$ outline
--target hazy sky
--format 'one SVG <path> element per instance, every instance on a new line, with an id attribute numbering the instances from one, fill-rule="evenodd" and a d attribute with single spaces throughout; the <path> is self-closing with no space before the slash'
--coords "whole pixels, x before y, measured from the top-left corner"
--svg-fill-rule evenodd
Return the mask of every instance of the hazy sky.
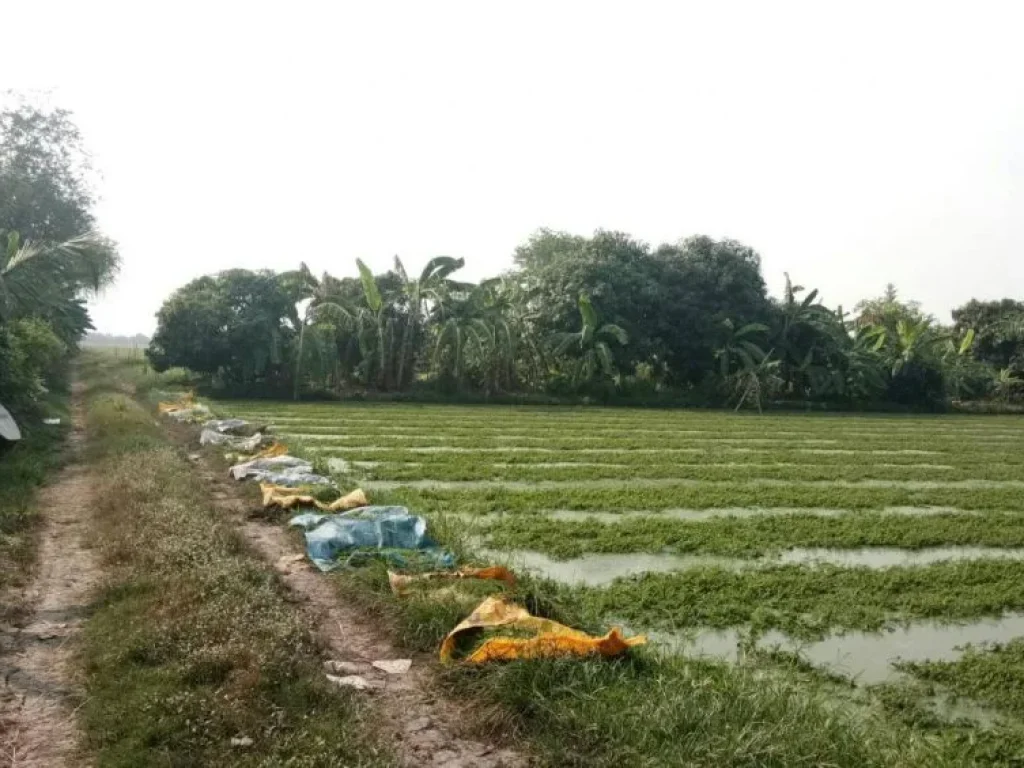
<path id="1" fill-rule="evenodd" d="M 98 330 L 117 333 L 152 332 L 155 312 L 172 289 L 200 274 L 235 266 L 287 269 L 304 259 L 314 270 L 353 275 L 356 256 L 383 270 L 397 252 L 411 269 L 440 253 L 466 257 L 466 277 L 479 278 L 509 267 L 513 248 L 541 225 L 585 234 L 599 228 L 621 229 L 654 244 L 697 233 L 738 238 L 759 250 L 770 289 L 778 294 L 787 269 L 799 283 L 820 288 L 826 303 L 850 305 L 891 282 L 945 321 L 950 308 L 971 297 L 1024 296 L 1024 4 L 972 2 L 594 2 L 286 2 L 30 2 L 4 4 L 4 38 L 0 48 L 0 88 L 50 88 L 52 102 L 73 109 L 102 174 L 101 229 L 119 241 L 125 262 L 119 284 L 94 305 Z"/>

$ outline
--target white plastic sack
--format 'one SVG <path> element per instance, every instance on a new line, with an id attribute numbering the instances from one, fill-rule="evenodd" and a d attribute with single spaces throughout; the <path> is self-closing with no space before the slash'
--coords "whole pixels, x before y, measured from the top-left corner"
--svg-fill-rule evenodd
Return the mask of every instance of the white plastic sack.
<path id="1" fill-rule="evenodd" d="M 0 406 L 0 437 L 10 441 L 16 441 L 21 439 L 21 434 L 18 426 L 11 415 L 1 403 Z"/>

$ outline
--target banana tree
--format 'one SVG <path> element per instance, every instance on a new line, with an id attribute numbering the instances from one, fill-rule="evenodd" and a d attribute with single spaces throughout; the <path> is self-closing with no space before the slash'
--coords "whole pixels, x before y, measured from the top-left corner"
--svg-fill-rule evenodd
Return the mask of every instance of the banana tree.
<path id="1" fill-rule="evenodd" d="M 609 378 L 615 375 L 613 355 L 608 342 L 613 342 L 623 346 L 628 343 L 628 336 L 625 330 L 618 325 L 607 323 L 603 325 L 588 295 L 581 293 L 578 299 L 578 306 L 582 322 L 581 330 L 574 333 L 563 333 L 556 337 L 555 356 L 577 354 L 573 366 L 573 382 L 577 385 L 593 380 L 599 371 Z"/>
<path id="2" fill-rule="evenodd" d="M 755 404 L 759 413 L 763 413 L 762 404 L 763 400 L 775 393 L 784 382 L 779 373 L 780 361 L 772 357 L 769 350 L 760 360 L 755 362 L 751 357 L 741 358 L 742 366 L 732 377 L 734 393 L 739 396 L 734 410 L 738 412 L 745 402 L 749 401 Z"/>
<path id="3" fill-rule="evenodd" d="M 793 284 L 788 273 L 785 273 L 785 289 L 782 303 L 778 308 L 777 322 L 771 341 L 778 353 L 779 371 L 787 391 L 791 393 L 803 388 L 809 375 L 809 370 L 816 359 L 827 355 L 829 344 L 828 328 L 835 323 L 834 315 L 818 301 L 818 290 L 811 290 L 803 299 L 799 296 L 806 289 L 802 286 Z"/>
<path id="4" fill-rule="evenodd" d="M 378 387 L 387 388 L 387 373 L 389 353 L 387 343 L 388 335 L 382 295 L 372 272 L 360 258 L 356 260 L 364 293 L 365 306 L 359 314 L 360 324 L 364 331 L 369 326 L 375 330 L 376 340 L 376 356 L 378 363 L 378 368 L 376 378 Z M 361 333 L 361 338 L 365 341 L 366 336 Z"/>
<path id="5" fill-rule="evenodd" d="M 433 257 L 426 265 L 416 280 L 410 279 L 399 257 L 395 256 L 395 272 L 403 283 L 403 290 L 407 303 L 407 309 L 398 361 L 397 386 L 402 388 L 407 382 L 407 376 L 411 377 L 415 361 L 416 346 L 422 336 L 424 317 L 424 302 L 431 302 L 438 304 L 443 300 L 446 291 L 450 286 L 449 276 L 464 266 L 464 259 L 445 256 Z"/>
<path id="6" fill-rule="evenodd" d="M 722 324 L 726 334 L 724 343 L 715 353 L 715 358 L 719 360 L 722 379 L 726 379 L 731 375 L 734 361 L 744 368 L 753 368 L 765 358 L 766 352 L 753 340 L 762 336 L 769 331 L 769 327 L 760 323 L 749 323 L 737 329 L 731 319 L 725 319 Z"/>
<path id="7" fill-rule="evenodd" d="M 339 298 L 338 281 L 325 272 L 319 280 L 313 275 L 306 264 L 302 262 L 296 272 L 282 275 L 283 281 L 292 283 L 299 299 L 307 300 L 302 318 L 296 318 L 299 326 L 299 337 L 296 355 L 293 388 L 293 399 L 298 400 L 302 378 L 307 330 L 320 318 L 329 319 L 344 326 L 350 326 L 354 323 L 355 313 Z"/>

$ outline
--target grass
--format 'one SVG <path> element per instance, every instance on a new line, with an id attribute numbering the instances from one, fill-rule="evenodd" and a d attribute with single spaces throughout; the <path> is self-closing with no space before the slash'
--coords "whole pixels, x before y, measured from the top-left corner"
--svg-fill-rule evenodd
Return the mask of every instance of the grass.
<path id="1" fill-rule="evenodd" d="M 943 546 L 1024 547 L 1024 423 L 1014 417 L 765 414 L 585 408 L 438 406 L 403 404 L 290 404 L 244 401 L 219 404 L 218 412 L 265 423 L 299 455 L 367 463 L 342 478 L 344 485 L 363 484 L 376 504 L 402 504 L 427 516 L 443 544 L 464 549 L 471 533 L 498 551 L 531 550 L 562 558 L 602 554 L 628 559 L 646 553 L 751 558 L 800 547 L 843 549 L 890 547 L 908 551 Z M 856 688 L 791 652 L 750 652 L 738 667 L 642 652 L 616 662 L 535 662 L 449 670 L 444 679 L 458 695 L 473 694 L 500 705 L 499 728 L 520 730 L 556 765 L 1012 765 L 1024 752 L 1024 719 L 996 727 L 957 722 L 929 710 L 922 688 Z M 615 623 L 667 631 L 737 628 L 754 634 L 779 629 L 800 640 L 918 621 L 960 622 L 1024 609 L 1024 562 L 984 559 L 879 568 L 768 564 L 742 571 L 700 564 L 670 573 L 649 572 L 596 586 L 577 586 L 525 576 L 513 594 L 533 611 L 594 632 Z M 382 567 L 331 575 L 344 599 L 358 602 L 392 627 L 398 639 L 414 649 L 429 650 L 479 601 L 480 593 L 392 597 Z M 558 519 L 552 511 L 602 512 L 592 520 Z M 890 507 L 919 508 L 928 515 L 892 514 Z M 659 512 L 701 510 L 695 520 Z"/>
<path id="2" fill-rule="evenodd" d="M 936 661 L 903 664 L 900 668 L 922 680 L 942 685 L 958 695 L 969 697 L 1002 713 L 1024 719 L 1024 638 L 988 647 L 968 647 L 962 658 L 956 661 Z"/>
<path id="3" fill-rule="evenodd" d="M 862 547 L 897 547 L 910 550 L 943 546 L 1024 547 L 1024 516 L 1019 512 L 985 512 L 974 515 L 952 514 L 910 516 L 867 512 L 834 516 L 823 516 L 799 513 L 742 517 L 729 516 L 693 521 L 666 519 L 650 515 L 625 517 L 621 522 L 563 521 L 540 514 L 504 515 L 483 527 L 490 548 L 537 550 L 564 559 L 589 553 L 672 552 L 748 557 L 766 555 L 797 547 L 857 548 Z"/>
<path id="4" fill-rule="evenodd" d="M 69 421 L 66 396 L 56 395 L 46 404 L 45 415 L 61 418 L 61 426 L 50 426 L 39 423 L 23 424 L 23 439 L 0 450 L 0 561 L 0 590 L 23 584 L 36 554 L 34 530 L 38 521 L 38 515 L 34 503 L 38 489 L 60 466 L 64 458 L 61 448 L 69 430 Z M 32 422 L 42 417 L 34 416 Z"/>
<path id="5" fill-rule="evenodd" d="M 375 743 L 372 713 L 356 695 L 337 689 L 324 680 L 318 650 L 269 569 L 249 553 L 233 527 L 212 507 L 206 487 L 181 452 L 175 449 L 150 413 L 117 389 L 121 373 L 108 362 L 92 358 L 87 427 L 88 458 L 100 482 L 97 490 L 98 548 L 109 581 L 85 628 L 81 653 L 87 695 L 79 712 L 88 744 L 101 766 L 177 765 L 288 766 L 373 766 L 394 764 L 387 746 Z M 250 749 L 232 747 L 230 739 L 244 736 L 254 740 Z"/>
<path id="6" fill-rule="evenodd" d="M 695 568 L 673 573 L 650 573 L 614 581 L 606 587 L 562 587 L 561 601 L 578 604 L 590 616 L 610 616 L 636 626 L 670 629 L 702 627 L 718 628 L 751 625 L 759 629 L 778 628 L 796 637 L 812 639 L 834 630 L 879 630 L 893 622 L 928 619 L 954 621 L 1001 614 L 1005 610 L 1024 610 L 1024 595 L 1019 588 L 1024 576 L 1024 563 L 984 560 L 971 562 L 943 562 L 925 566 L 893 567 L 881 570 L 821 565 L 813 568 L 791 565 L 770 567 L 751 572 L 738 573 L 720 568 Z"/>

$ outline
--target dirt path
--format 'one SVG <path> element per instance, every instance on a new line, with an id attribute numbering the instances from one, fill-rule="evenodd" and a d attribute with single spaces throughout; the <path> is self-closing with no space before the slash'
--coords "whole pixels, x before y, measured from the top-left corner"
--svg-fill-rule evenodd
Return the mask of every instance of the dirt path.
<path id="1" fill-rule="evenodd" d="M 73 430 L 69 440 L 70 463 L 39 493 L 38 502 L 42 520 L 38 558 L 38 573 L 21 595 L 25 619 L 0 627 L 0 765 L 22 768 L 50 766 L 78 766 L 87 764 L 78 750 L 79 738 L 74 712 L 82 696 L 73 665 L 71 643 L 83 624 L 88 604 L 98 580 L 98 565 L 87 540 L 91 519 L 92 482 L 88 470 L 76 460 L 82 445 L 84 412 L 80 387 L 72 393 Z"/>
<path id="2" fill-rule="evenodd" d="M 343 603 L 326 578 L 312 567 L 302 552 L 280 526 L 243 518 L 245 507 L 237 484 L 207 469 L 205 475 L 214 487 L 212 496 L 218 506 L 237 521 L 244 536 L 256 552 L 275 568 L 296 599 L 307 621 L 330 652 L 330 661 L 344 663 L 332 673 L 337 676 L 360 675 L 373 686 L 366 692 L 377 704 L 385 743 L 393 743 L 403 765 L 408 767 L 483 768 L 509 768 L 530 765 L 525 757 L 507 748 L 499 748 L 466 736 L 467 725 L 475 719 L 468 708 L 442 696 L 438 691 L 430 669 L 436 656 L 412 655 L 412 667 L 404 674 L 388 674 L 372 666 L 372 661 L 410 658 L 409 654 L 395 649 L 372 620 L 356 608 Z"/>

